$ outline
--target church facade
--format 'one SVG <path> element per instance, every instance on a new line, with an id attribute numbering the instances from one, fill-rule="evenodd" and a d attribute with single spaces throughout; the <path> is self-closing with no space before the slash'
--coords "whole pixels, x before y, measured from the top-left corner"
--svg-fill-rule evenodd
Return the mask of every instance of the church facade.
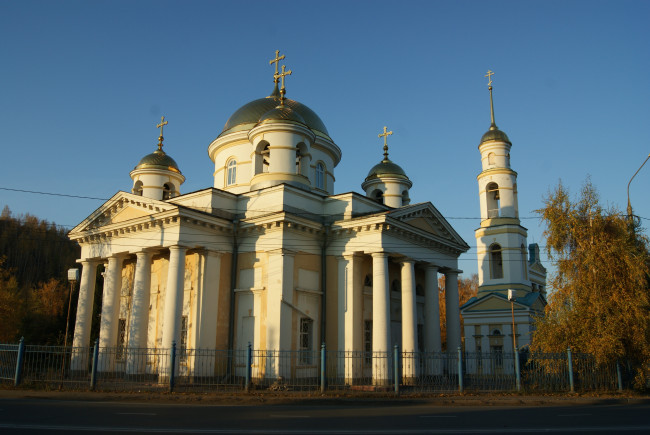
<path id="1" fill-rule="evenodd" d="M 285 77 L 292 73 L 278 64 L 285 57 L 276 52 L 273 90 L 270 95 L 245 104 L 233 113 L 217 138 L 208 145 L 208 154 L 215 167 L 213 187 L 181 194 L 184 177 L 174 159 L 163 150 L 163 128 L 166 122 L 161 119 L 158 149 L 141 159 L 130 175 L 133 182 L 131 192 L 120 191 L 71 231 L 69 236 L 81 245 L 81 279 L 73 346 L 89 346 L 97 269 L 101 263 L 105 266 L 99 337 L 101 369 L 137 373 L 170 373 L 165 361 L 142 361 L 134 357 L 140 349 L 205 349 L 244 350 L 250 345 L 269 354 L 264 365 L 252 368 L 256 377 L 277 378 L 315 365 L 311 354 L 325 344 L 327 349 L 364 355 L 359 364 L 342 364 L 338 371 L 352 382 L 365 376 L 380 384 L 391 378 L 388 355 L 396 344 L 404 352 L 441 352 L 438 298 L 438 274 L 446 275 L 447 341 L 450 350 L 462 346 L 458 297 L 458 256 L 470 248 L 430 202 L 410 204 L 409 191 L 412 185 L 404 170 L 388 158 L 388 138 L 392 133 L 383 128 L 384 156 L 361 182 L 364 193 L 335 193 L 335 170 L 343 155 L 318 115 L 302 103 L 286 98 Z M 209 376 L 219 369 L 186 357 L 179 368 L 188 375 Z M 299 357 L 284 365 L 279 351 L 295 351 Z M 417 376 L 416 363 L 404 363 L 404 376 Z"/>
<path id="2" fill-rule="evenodd" d="M 494 367 L 478 366 L 475 361 L 468 361 L 468 371 L 513 371 L 514 367 L 499 367 L 500 355 L 513 352 L 514 348 L 525 348 L 530 344 L 535 318 L 543 315 L 546 304 L 546 270 L 541 263 L 538 244 L 527 245 L 527 230 L 520 224 L 518 207 L 517 174 L 510 166 L 510 152 L 512 145 L 507 135 L 495 125 L 491 80 L 492 73 L 488 71 L 491 111 L 491 127 L 481 138 L 479 149 L 481 156 L 482 170 L 477 177 L 479 190 L 481 223 L 475 234 L 477 245 L 479 287 L 477 296 L 471 299 L 461 307 L 464 324 L 465 351 L 491 354 Z"/>

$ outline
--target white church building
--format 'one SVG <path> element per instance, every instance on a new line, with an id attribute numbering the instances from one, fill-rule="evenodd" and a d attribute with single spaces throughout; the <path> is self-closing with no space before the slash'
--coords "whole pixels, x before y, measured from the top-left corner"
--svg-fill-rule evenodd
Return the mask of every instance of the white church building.
<path id="1" fill-rule="evenodd" d="M 97 268 L 105 265 L 99 337 L 101 369 L 132 373 L 169 373 L 165 362 L 130 359 L 140 348 L 176 349 L 246 349 L 251 342 L 252 348 L 280 356 L 279 351 L 317 351 L 323 342 L 327 349 L 363 353 L 362 363 L 339 368 L 350 381 L 369 376 L 379 385 L 390 378 L 388 354 L 396 344 L 402 352 L 441 351 L 438 298 L 438 274 L 446 276 L 447 346 L 454 351 L 461 343 L 458 291 L 458 256 L 470 248 L 430 202 L 410 204 L 409 193 L 412 184 L 404 170 L 388 158 L 388 137 L 393 133 L 383 129 L 384 154 L 379 163 L 368 162 L 369 174 L 359 181 L 364 192 L 335 193 L 335 171 L 343 155 L 318 115 L 302 103 L 286 98 L 285 77 L 292 72 L 278 66 L 283 57 L 276 51 L 273 92 L 236 109 L 217 137 L 206 147 L 214 168 L 214 185 L 195 192 L 182 193 L 185 176 L 169 153 L 176 154 L 174 144 L 163 144 L 164 118 L 159 125 L 160 135 L 156 151 L 142 158 L 131 172 L 132 190 L 118 192 L 77 226 L 68 235 L 80 244 L 82 269 L 73 346 L 89 347 Z M 486 251 L 496 236 L 504 259 L 510 259 L 512 246 L 525 242 L 525 232 L 516 218 L 516 187 L 504 153 L 511 147 L 501 139 L 482 143 L 486 171 L 480 181 L 483 187 L 490 179 L 500 184 L 502 217 L 487 217 L 488 203 L 481 199 L 487 222 L 476 238 Z M 315 364 L 310 356 L 293 359 L 289 368 L 273 360 L 253 369 L 257 377 L 275 378 Z M 504 267 L 502 278 L 486 279 L 488 253 L 481 268 L 482 294 L 510 280 L 511 270 Z M 218 367 L 194 366 L 190 358 L 181 361 L 183 373 L 205 376 Z M 515 283 L 521 296 L 530 293 L 530 279 L 520 276 Z M 404 376 L 415 376 L 417 368 L 404 363 Z M 498 155 L 491 169 L 490 152 Z M 507 226 L 507 231 L 496 230 L 496 223 Z M 107 348 L 124 349 L 109 354 Z"/>
<path id="2" fill-rule="evenodd" d="M 488 71 L 491 115 L 490 129 L 482 136 L 479 146 L 481 156 L 482 170 L 477 177 L 479 190 L 481 223 L 475 234 L 477 244 L 479 289 L 477 297 L 472 298 L 461 307 L 464 325 L 465 351 L 492 355 L 493 364 L 499 365 L 500 355 L 513 353 L 513 347 L 524 348 L 530 344 L 535 318 L 543 315 L 546 304 L 546 270 L 541 263 L 538 244 L 527 245 L 527 230 L 521 225 L 518 206 L 517 173 L 510 167 L 510 152 L 512 144 L 506 134 L 495 125 L 491 80 L 492 73 Z M 491 370 L 487 366 L 479 367 L 476 361 L 468 361 L 467 371 L 472 372 Z M 513 366 L 492 367 L 493 370 L 513 371 Z"/>

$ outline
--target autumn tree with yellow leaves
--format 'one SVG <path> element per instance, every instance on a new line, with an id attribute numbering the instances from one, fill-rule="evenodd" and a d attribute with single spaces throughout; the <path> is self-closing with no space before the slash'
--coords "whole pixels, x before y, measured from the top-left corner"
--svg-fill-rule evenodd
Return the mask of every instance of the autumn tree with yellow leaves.
<path id="1" fill-rule="evenodd" d="M 544 207 L 538 211 L 545 225 L 546 248 L 550 259 L 554 261 L 556 270 L 549 282 L 551 292 L 545 316 L 538 321 L 531 348 L 538 351 L 563 352 L 570 346 L 575 351 L 593 354 L 599 363 L 622 361 L 630 363 L 638 369 L 637 382 L 642 383 L 645 369 L 650 362 L 650 258 L 647 237 L 637 223 L 630 220 L 617 209 L 601 207 L 595 187 L 587 179 L 578 198 L 573 201 L 567 188 L 561 184 L 544 199 Z"/>

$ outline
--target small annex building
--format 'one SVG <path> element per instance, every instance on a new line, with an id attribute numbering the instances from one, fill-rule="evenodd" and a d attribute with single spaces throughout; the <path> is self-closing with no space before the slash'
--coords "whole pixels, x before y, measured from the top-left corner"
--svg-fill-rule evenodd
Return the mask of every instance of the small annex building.
<path id="1" fill-rule="evenodd" d="M 473 358 L 466 363 L 468 372 L 487 371 L 513 371 L 511 364 L 504 368 L 502 354 L 513 354 L 513 322 L 517 349 L 526 348 L 531 342 L 535 318 L 543 315 L 546 304 L 546 270 L 540 261 L 539 245 L 533 244 L 527 245 L 527 229 L 522 226 L 519 218 L 517 180 L 517 173 L 510 167 L 510 152 L 512 144 L 506 133 L 497 128 L 494 118 L 491 72 L 488 71 L 491 115 L 490 129 L 482 136 L 479 146 L 481 156 L 482 170 L 477 177 L 479 189 L 481 224 L 475 232 L 478 261 L 478 294 L 460 307 L 464 325 L 465 352 L 489 355 L 494 368 L 478 364 L 479 358 Z"/>
<path id="2" fill-rule="evenodd" d="M 378 164 L 369 157 L 367 178 L 359 180 L 364 193 L 336 193 L 334 173 L 343 155 L 319 116 L 305 104 L 286 98 L 285 77 L 292 72 L 278 66 L 283 57 L 276 51 L 273 92 L 237 108 L 207 150 L 214 167 L 214 186 L 190 193 L 181 192 L 185 176 L 167 151 L 173 152 L 175 144 L 163 145 L 164 118 L 159 125 L 160 135 L 156 151 L 142 158 L 131 173 L 132 190 L 120 191 L 74 228 L 68 236 L 80 244 L 82 271 L 73 346 L 89 347 L 96 277 L 99 264 L 105 267 L 102 295 L 99 338 L 101 370 L 165 375 L 170 370 L 165 359 L 143 361 L 134 357 L 143 348 L 167 350 L 176 345 L 181 374 L 208 377 L 223 369 L 216 363 L 187 356 L 189 349 L 245 350 L 250 343 L 253 349 L 268 352 L 264 364 L 253 366 L 254 377 L 271 379 L 283 376 L 314 376 L 314 353 L 324 343 L 328 349 L 364 355 L 356 364 L 340 364 L 337 369 L 351 384 L 364 377 L 379 385 L 390 379 L 388 352 L 397 344 L 403 352 L 441 351 L 438 298 L 438 274 L 445 274 L 447 285 L 447 341 L 452 350 L 461 345 L 458 293 L 458 256 L 470 248 L 431 202 L 411 204 L 409 194 L 412 183 L 403 169 L 388 158 L 388 130 L 383 129 L 384 156 Z M 279 351 L 293 351 L 299 357 L 283 360 Z M 416 376 L 418 367 L 404 367 L 406 376 Z"/>

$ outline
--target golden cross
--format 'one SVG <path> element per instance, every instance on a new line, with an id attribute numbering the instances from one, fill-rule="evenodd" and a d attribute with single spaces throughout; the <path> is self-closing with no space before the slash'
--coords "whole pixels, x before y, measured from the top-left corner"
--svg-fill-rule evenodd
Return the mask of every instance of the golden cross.
<path id="1" fill-rule="evenodd" d="M 279 61 L 284 59 L 286 55 L 279 56 L 280 51 L 276 49 L 275 55 L 275 59 L 270 60 L 269 63 L 271 65 L 275 64 L 274 82 L 277 83 L 278 77 L 277 79 L 278 73 Z"/>
<path id="2" fill-rule="evenodd" d="M 157 128 L 160 128 L 160 133 L 158 147 L 159 150 L 162 150 L 163 134 L 163 127 L 169 123 L 166 121 L 164 116 L 161 117 L 161 121 L 158 125 L 157 123 Z"/>
<path id="3" fill-rule="evenodd" d="M 387 137 L 388 135 L 392 135 L 394 133 L 391 131 L 387 131 L 387 127 L 385 125 L 383 128 L 383 134 L 379 134 L 378 137 L 384 137 L 384 148 L 383 146 L 384 152 L 384 160 L 388 160 L 388 152 Z"/>
<path id="4" fill-rule="evenodd" d="M 483 77 L 487 77 L 488 79 L 488 86 L 490 86 L 492 85 L 492 81 L 491 76 L 495 74 L 490 70 L 488 70 L 487 74 Z"/>
<path id="5" fill-rule="evenodd" d="M 291 70 L 285 71 L 286 66 L 282 64 L 282 72 L 280 73 L 276 73 L 274 76 L 275 79 L 281 79 L 281 91 L 285 89 L 285 85 L 284 80 L 285 82 L 285 76 L 293 74 Z"/>
<path id="6" fill-rule="evenodd" d="M 383 128 L 383 134 L 379 134 L 378 137 L 384 137 L 384 146 L 387 147 L 387 137 L 388 135 L 392 135 L 394 133 L 391 131 L 387 131 L 387 127 L 385 125 Z"/>
<path id="7" fill-rule="evenodd" d="M 161 117 L 161 122 L 155 127 L 160 128 L 160 135 L 162 138 L 163 134 L 163 127 L 169 123 L 166 121 L 164 116 Z"/>

